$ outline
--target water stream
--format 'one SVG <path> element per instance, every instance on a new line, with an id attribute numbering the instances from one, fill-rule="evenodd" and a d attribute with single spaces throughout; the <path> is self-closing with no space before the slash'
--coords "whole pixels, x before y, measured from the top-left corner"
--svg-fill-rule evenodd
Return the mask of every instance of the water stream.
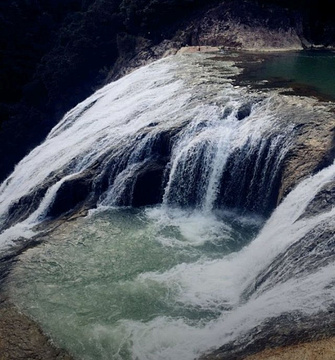
<path id="1" fill-rule="evenodd" d="M 308 114 L 302 107 L 292 106 L 289 99 L 273 91 L 262 93 L 233 85 L 232 78 L 240 71 L 233 62 L 201 54 L 167 58 L 140 69 L 100 90 L 68 113 L 50 133 L 46 140 L 18 164 L 13 173 L 0 187 L 0 251 L 5 252 L 23 236 L 29 241 L 38 231 L 35 226 L 51 218 L 68 203 L 91 207 L 88 215 L 62 224 L 51 234 L 41 235 L 42 244 L 26 251 L 20 257 L 9 278 L 7 289 L 13 302 L 38 321 L 55 342 L 79 359 L 193 359 L 246 334 L 267 319 L 291 312 L 313 316 L 332 307 L 335 294 L 334 283 L 333 236 L 316 250 L 328 260 L 314 265 L 305 247 L 327 231 L 334 231 L 334 208 L 309 217 L 303 217 L 305 209 L 323 187 L 335 180 L 335 164 L 303 180 L 277 207 L 277 201 L 283 164 L 295 141 L 296 127 Z M 302 261 L 298 264 L 281 262 L 290 251 Z"/>

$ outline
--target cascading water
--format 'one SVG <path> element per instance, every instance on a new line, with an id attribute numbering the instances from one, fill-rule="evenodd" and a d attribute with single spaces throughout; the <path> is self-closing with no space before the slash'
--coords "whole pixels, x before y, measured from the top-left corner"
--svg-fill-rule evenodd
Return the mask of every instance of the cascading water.
<path id="1" fill-rule="evenodd" d="M 165 60 L 142 69 L 116 83 L 107 86 L 69 112 L 51 132 L 45 141 L 18 164 L 14 172 L 1 186 L 0 193 L 2 230 L 18 222 L 23 222 L 29 227 L 49 215 L 57 213 L 58 202 L 54 203 L 58 193 L 70 186 L 77 188 L 78 179 L 85 183 L 80 194 L 70 195 L 81 200 L 91 198 L 95 205 L 132 205 L 141 192 L 148 191 L 142 205 L 160 202 L 164 192 L 164 203 L 169 205 L 198 207 L 209 211 L 216 207 L 219 197 L 225 204 L 225 197 L 230 197 L 229 206 L 243 208 L 241 201 L 234 203 L 236 180 L 235 174 L 226 181 L 224 191 L 220 189 L 227 164 L 234 163 L 234 172 L 250 157 L 255 163 L 256 175 L 259 162 L 273 163 L 284 157 L 277 153 L 287 152 L 290 126 L 276 126 L 276 116 L 268 100 L 233 88 L 227 78 L 238 71 L 232 64 L 226 64 L 221 68 L 226 77 L 213 79 L 213 67 L 204 61 L 200 65 L 195 62 L 191 68 L 181 61 L 177 63 Z M 262 166 L 259 171 L 264 172 L 262 180 L 268 191 L 278 191 L 272 185 L 273 179 L 279 176 L 280 168 L 275 166 Z M 155 187 L 141 189 L 143 176 L 148 181 L 152 178 L 156 179 Z M 249 103 L 249 114 L 239 120 L 238 112 L 245 103 Z M 242 179 L 244 189 L 257 180 L 254 175 L 248 179 Z M 261 212 L 273 207 L 265 196 L 265 205 L 259 207 Z M 68 210 L 62 204 L 60 213 L 71 209 L 76 201 L 67 199 L 69 206 Z M 257 203 L 250 192 L 251 203 Z M 249 203 L 245 210 L 253 210 Z M 265 146 L 263 137 L 268 138 Z M 164 175 L 168 181 L 165 187 Z"/>
<path id="2" fill-rule="evenodd" d="M 313 267 L 307 252 L 294 269 L 290 264 L 299 252 L 327 230 L 332 235 L 334 208 L 309 217 L 303 214 L 308 205 L 324 186 L 335 179 L 335 165 L 330 166 L 299 184 L 276 209 L 283 166 L 295 140 L 296 113 L 275 92 L 270 96 L 233 86 L 231 78 L 239 72 L 233 62 L 202 54 L 167 58 L 140 69 L 118 81 L 103 88 L 68 113 L 51 132 L 44 142 L 19 163 L 10 177 L 0 187 L 1 230 L 0 245 L 5 252 L 20 235 L 30 239 L 37 231 L 34 226 L 73 209 L 92 208 L 88 216 L 60 226 L 49 240 L 23 254 L 19 263 L 12 271 L 7 287 L 12 299 L 41 323 L 46 332 L 75 356 L 84 359 L 190 359 L 244 336 L 265 320 L 289 312 L 309 315 L 329 311 L 335 294 L 333 254 L 327 248 L 334 237 L 316 249 L 329 259 Z M 275 209 L 257 237 L 264 219 Z M 282 256 L 288 264 L 283 268 Z"/>

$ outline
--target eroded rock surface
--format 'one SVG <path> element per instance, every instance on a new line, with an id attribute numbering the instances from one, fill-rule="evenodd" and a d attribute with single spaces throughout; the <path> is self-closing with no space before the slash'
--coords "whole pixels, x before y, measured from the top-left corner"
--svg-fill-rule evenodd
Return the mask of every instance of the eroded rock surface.
<path id="1" fill-rule="evenodd" d="M 0 305 L 0 360 L 29 360 L 71 360 L 72 357 L 56 347 L 50 342 L 37 325 L 24 315 L 18 311 L 16 307 L 4 301 Z"/>
<path id="2" fill-rule="evenodd" d="M 308 217 L 316 215 L 324 212 L 329 211 L 335 206 L 335 182 L 330 182 L 330 183 L 323 187 L 320 192 L 316 195 L 312 201 L 307 207 L 302 217 Z"/>
<path id="3" fill-rule="evenodd" d="M 305 101 L 298 101 L 292 105 L 292 112 L 298 110 L 300 114 L 300 120 L 295 126 L 296 135 L 294 143 L 286 158 L 282 176 L 281 187 L 278 199 L 280 201 L 295 186 L 304 178 L 331 164 L 334 158 L 334 143 L 335 115 L 331 105 L 326 105 L 319 103 L 315 100 L 305 98 Z M 293 96 L 291 102 L 296 101 Z"/>
<path id="4" fill-rule="evenodd" d="M 305 343 L 284 347 L 277 348 L 273 349 L 268 349 L 260 353 L 248 357 L 244 360 L 290 360 L 294 359 L 315 360 L 333 360 L 335 357 L 335 337 L 329 339 L 325 339 L 313 342 Z"/>

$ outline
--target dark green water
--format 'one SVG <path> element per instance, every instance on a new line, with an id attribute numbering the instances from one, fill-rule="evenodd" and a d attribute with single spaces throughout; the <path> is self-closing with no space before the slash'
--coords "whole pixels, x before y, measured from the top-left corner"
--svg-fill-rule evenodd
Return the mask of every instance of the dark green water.
<path id="1" fill-rule="evenodd" d="M 297 52 L 289 52 L 264 55 L 263 61 L 248 69 L 246 73 L 250 77 L 253 82 L 263 82 L 262 86 L 290 87 L 299 95 L 311 95 L 318 96 L 326 100 L 335 100 L 335 53 L 330 51 L 301 51 Z"/>
<path id="2" fill-rule="evenodd" d="M 175 70 L 191 79 L 191 96 L 188 87 L 174 84 L 164 69 L 167 64 L 173 71 L 175 59 L 166 58 L 161 64 L 160 71 L 147 72 L 145 67 L 119 83 L 95 110 L 75 119 L 73 126 L 66 124 L 52 140 L 52 154 L 58 141 L 60 150 L 52 161 L 55 165 L 54 172 L 62 174 L 64 164 L 76 157 L 85 163 L 88 157 L 104 154 L 106 143 L 116 146 L 121 136 L 120 149 L 133 135 L 140 145 L 132 152 L 142 167 L 144 148 L 136 132 L 159 118 L 162 124 L 161 131 L 179 126 L 184 121 L 195 121 L 178 148 L 193 155 L 184 159 L 199 159 L 199 166 L 194 167 L 211 175 L 208 182 L 201 183 L 206 194 L 206 211 L 183 210 L 161 206 L 138 209 L 101 207 L 86 217 L 63 223 L 52 235 L 48 233 L 40 246 L 25 251 L 18 260 L 8 279 L 6 292 L 15 304 L 39 323 L 47 334 L 61 347 L 66 349 L 79 360 L 194 360 L 205 352 L 218 347 L 259 326 L 264 320 L 287 313 L 303 310 L 309 314 L 320 310 L 320 298 L 331 304 L 335 296 L 330 290 L 334 268 L 333 264 L 310 279 L 309 274 L 286 280 L 275 274 L 279 280 L 258 292 L 258 279 L 266 279 L 274 260 L 285 256 L 284 247 L 293 244 L 314 228 L 322 218 L 299 220 L 301 214 L 316 192 L 334 176 L 332 172 L 320 179 L 316 175 L 285 200 L 257 237 L 264 220 L 251 216 L 238 216 L 235 212 L 209 210 L 219 191 L 217 174 L 223 171 L 226 159 L 220 155 L 236 149 L 243 155 L 247 143 L 259 147 L 258 137 L 266 139 L 279 126 L 286 136 L 287 123 L 280 124 L 283 111 L 288 111 L 291 119 L 292 108 L 278 100 L 282 106 L 274 110 L 273 106 L 255 108 L 249 119 L 237 121 L 233 112 L 223 117 L 227 108 L 239 109 L 246 100 L 246 90 L 236 90 L 228 77 L 237 73 L 234 62 L 228 63 L 208 74 L 204 72 L 205 66 L 189 63 Z M 283 55 L 263 55 L 263 62 L 249 69 L 261 85 L 268 78 L 285 83 L 302 82 L 301 78 L 292 80 L 294 65 L 304 53 L 292 53 Z M 44 176 L 46 151 L 41 151 L 40 156 L 34 156 L 32 161 L 25 164 L 3 197 L 6 201 L 8 196 L 22 185 L 25 190 L 35 188 L 37 175 Z M 25 183 L 21 180 L 31 164 L 36 164 L 36 169 Z M 216 133 L 220 134 L 217 142 L 207 148 L 212 151 L 194 151 L 205 148 L 216 137 Z M 310 63 L 305 73 L 311 75 L 311 67 L 316 59 L 306 57 Z M 146 86 L 145 79 L 152 76 L 153 84 Z M 106 132 L 108 143 L 98 139 Z M 264 160 L 266 170 L 272 158 Z M 156 134 L 150 143 L 150 150 L 156 140 Z M 63 149 L 64 141 L 72 145 Z M 109 114 L 121 113 L 115 119 Z M 96 144 L 91 139 L 97 133 Z M 138 92 L 144 95 L 139 101 Z M 158 86 L 156 80 L 164 81 Z M 116 101 L 115 108 L 109 106 Z"/>
<path id="3" fill-rule="evenodd" d="M 97 212 L 91 216 L 65 224 L 50 238 L 40 246 L 26 251 L 10 277 L 15 285 L 11 287 L 10 293 L 16 304 L 43 325 L 43 329 L 60 345 L 80 360 L 193 359 L 199 337 L 204 339 L 204 345 L 208 341 L 202 328 L 231 308 L 222 299 L 225 288 L 219 286 L 225 273 L 220 267 L 222 256 L 236 252 L 246 245 L 257 233 L 262 223 L 260 218 L 238 217 L 234 214 L 205 215 L 196 212 L 190 213 L 157 207 L 144 209 L 118 208 Z M 202 272 L 209 267 L 209 277 L 203 283 Z M 211 301 L 209 292 L 214 294 Z"/>

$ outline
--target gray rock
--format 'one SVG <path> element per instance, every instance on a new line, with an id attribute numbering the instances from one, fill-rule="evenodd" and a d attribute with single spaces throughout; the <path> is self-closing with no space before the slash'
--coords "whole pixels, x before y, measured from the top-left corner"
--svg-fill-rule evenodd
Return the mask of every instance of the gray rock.
<path id="1" fill-rule="evenodd" d="M 330 211 L 335 205 L 335 182 L 333 181 L 322 188 L 319 192 L 308 205 L 301 218 L 306 218 L 317 215 L 324 212 Z"/>
<path id="2" fill-rule="evenodd" d="M 26 316 L 19 312 L 17 308 L 6 301 L 3 301 L 0 305 L 0 356 L 1 360 L 25 360 L 29 359 L 33 360 L 72 360 L 71 356 L 62 350 L 55 347 L 43 333 L 36 323 L 32 321 Z"/>

